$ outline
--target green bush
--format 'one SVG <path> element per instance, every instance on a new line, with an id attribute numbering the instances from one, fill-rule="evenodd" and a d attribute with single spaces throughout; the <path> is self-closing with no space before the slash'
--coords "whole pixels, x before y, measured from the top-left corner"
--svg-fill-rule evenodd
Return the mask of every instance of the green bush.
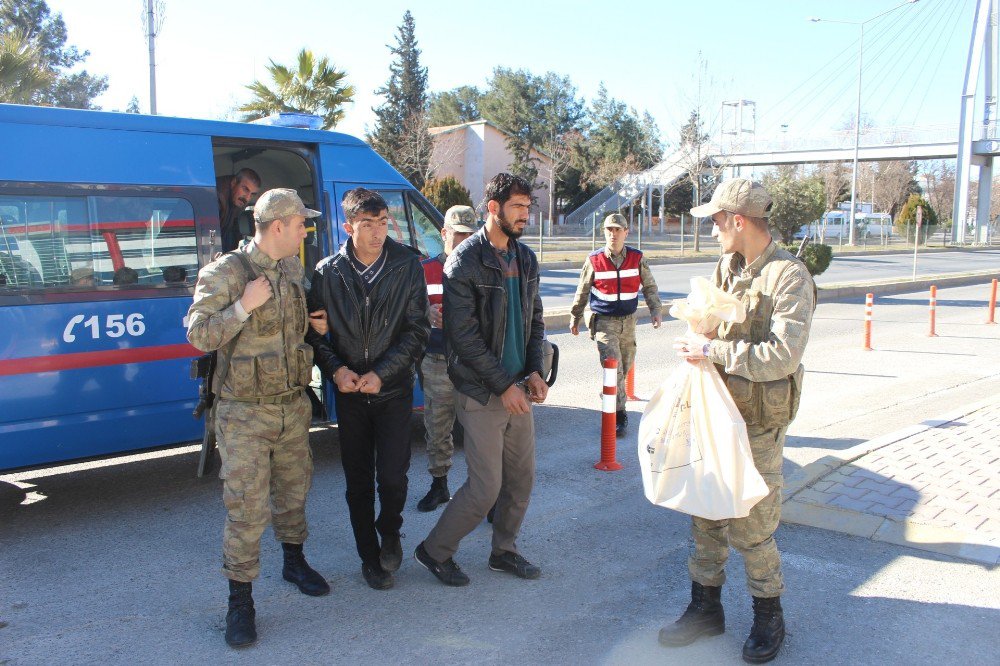
<path id="1" fill-rule="evenodd" d="M 832 260 L 832 247 L 828 245 L 816 243 L 810 243 L 806 247 L 801 258 L 810 274 L 814 277 L 823 273 L 829 266 Z M 798 244 L 785 245 L 785 249 L 794 254 L 798 251 Z"/>
<path id="2" fill-rule="evenodd" d="M 470 192 L 465 188 L 451 175 L 441 179 L 431 179 L 423 186 L 422 193 L 443 215 L 452 205 L 464 205 L 473 206 Z"/>
<path id="3" fill-rule="evenodd" d="M 927 200 L 917 194 L 911 194 L 898 215 L 895 222 L 897 229 L 904 233 L 909 234 L 908 227 L 916 225 L 916 215 L 918 205 L 923 207 L 922 227 L 936 227 L 939 223 L 938 217 L 936 211 L 932 208 Z"/>

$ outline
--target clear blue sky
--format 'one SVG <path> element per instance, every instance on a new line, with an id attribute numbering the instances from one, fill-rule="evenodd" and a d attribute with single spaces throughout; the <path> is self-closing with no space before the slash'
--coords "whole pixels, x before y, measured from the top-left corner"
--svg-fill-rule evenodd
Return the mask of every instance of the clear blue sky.
<path id="1" fill-rule="evenodd" d="M 779 0 L 692 2 L 685 0 L 598 2 L 557 0 L 492 2 L 437 0 L 302 1 L 246 0 L 222 3 L 209 0 L 162 0 L 166 11 L 157 44 L 157 99 L 160 114 L 209 118 L 236 117 L 231 110 L 249 96 L 244 86 L 256 78 L 265 78 L 268 59 L 290 64 L 299 50 L 306 46 L 344 70 L 359 92 L 339 130 L 359 135 L 373 122 L 374 90 L 385 83 L 391 58 L 387 48 L 406 9 L 411 9 L 432 92 L 467 84 L 484 87 L 494 67 L 526 68 L 538 74 L 550 71 L 570 76 L 581 95 L 590 100 L 603 80 L 614 97 L 653 115 L 668 143 L 698 101 L 700 68 L 702 113 L 710 125 L 717 125 L 721 101 L 742 98 L 756 101 L 759 135 L 772 134 L 786 123 L 788 135 L 830 132 L 853 117 L 857 70 L 857 26 L 808 22 L 810 16 L 849 21 L 862 21 L 898 4 L 898 0 Z M 973 0 L 920 0 L 866 25 L 863 113 L 882 126 L 957 124 L 961 87 L 975 4 Z M 86 69 L 109 76 L 110 89 L 98 102 L 106 109 L 124 109 L 133 94 L 148 111 L 148 55 L 141 21 L 145 0 L 47 0 L 52 11 L 64 14 L 70 43 L 91 52 Z"/>

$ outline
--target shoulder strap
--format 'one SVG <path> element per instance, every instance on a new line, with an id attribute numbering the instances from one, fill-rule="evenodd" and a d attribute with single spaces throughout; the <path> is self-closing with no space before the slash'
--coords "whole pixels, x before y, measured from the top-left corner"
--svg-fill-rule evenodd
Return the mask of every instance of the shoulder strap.
<path id="1" fill-rule="evenodd" d="M 256 279 L 257 275 L 256 271 L 253 267 L 252 263 L 246 255 L 246 253 L 241 250 L 232 250 L 229 254 L 237 256 L 243 267 L 247 283 Z"/>
<path id="2" fill-rule="evenodd" d="M 241 333 L 238 333 L 226 346 L 226 353 L 220 354 L 217 349 L 216 366 L 216 375 L 213 381 L 213 387 L 217 387 L 213 392 L 220 395 L 228 375 L 230 365 L 229 360 L 232 351 L 236 345 Z M 244 289 L 246 284 L 258 277 L 257 273 L 250 260 L 242 250 L 237 249 L 226 254 L 236 256 L 242 266 L 244 275 Z"/>

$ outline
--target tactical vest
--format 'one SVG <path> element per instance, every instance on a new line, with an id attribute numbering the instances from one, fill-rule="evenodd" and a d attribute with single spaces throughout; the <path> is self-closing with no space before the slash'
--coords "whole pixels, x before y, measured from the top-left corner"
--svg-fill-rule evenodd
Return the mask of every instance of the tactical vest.
<path id="1" fill-rule="evenodd" d="M 624 259 L 621 266 L 616 267 L 603 249 L 590 253 L 589 258 L 594 271 L 593 283 L 590 298 L 590 309 L 594 314 L 608 316 L 627 316 L 636 312 L 638 304 L 638 294 L 641 287 L 640 266 L 642 253 L 626 246 Z"/>
<path id="2" fill-rule="evenodd" d="M 791 268 L 790 263 L 802 265 L 791 253 L 776 247 L 769 260 L 763 265 L 759 274 L 750 279 L 750 285 L 744 289 L 741 283 L 735 290 L 723 284 L 722 263 L 716 268 L 715 283 L 730 293 L 742 290 L 740 297 L 747 311 L 747 318 L 742 323 L 723 323 L 718 330 L 718 339 L 729 341 L 745 341 L 751 344 L 758 344 L 766 341 L 770 335 L 777 284 L 784 271 Z M 718 363 L 716 367 L 725 381 L 735 403 L 747 424 L 769 429 L 787 426 L 794 419 L 798 408 L 804 371 L 802 363 L 791 375 L 773 381 L 759 382 L 737 375 L 727 374 Z M 738 276 L 733 276 L 734 281 L 743 282 Z"/>
<path id="3" fill-rule="evenodd" d="M 266 276 L 272 287 L 273 296 L 251 312 L 239 334 L 220 350 L 214 383 L 222 399 L 270 404 L 284 404 L 296 398 L 312 380 L 313 348 L 303 340 L 308 328 L 306 296 L 301 280 L 301 268 L 296 257 L 281 260 L 273 271 L 266 271 L 245 257 L 238 257 L 234 251 L 219 260 L 229 263 L 233 271 L 245 278 L 239 290 L 241 295 L 246 283 L 257 277 L 258 272 Z"/>

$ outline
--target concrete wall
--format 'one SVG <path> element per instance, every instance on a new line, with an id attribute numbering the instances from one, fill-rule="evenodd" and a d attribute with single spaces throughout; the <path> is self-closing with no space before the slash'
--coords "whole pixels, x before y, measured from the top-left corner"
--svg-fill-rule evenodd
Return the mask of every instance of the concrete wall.
<path id="1" fill-rule="evenodd" d="M 434 136 L 435 144 L 431 159 L 435 169 L 435 177 L 440 178 L 452 176 L 468 189 L 473 202 L 477 206 L 482 203 L 486 184 L 497 173 L 509 170 L 514 158 L 507 147 L 507 135 L 486 122 L 475 122 Z M 548 192 L 546 188 L 539 188 L 534 193 L 540 209 L 547 212 Z M 532 156 L 547 163 L 548 159 L 533 150 Z M 539 171 L 543 174 L 547 172 L 546 165 L 539 165 Z"/>

